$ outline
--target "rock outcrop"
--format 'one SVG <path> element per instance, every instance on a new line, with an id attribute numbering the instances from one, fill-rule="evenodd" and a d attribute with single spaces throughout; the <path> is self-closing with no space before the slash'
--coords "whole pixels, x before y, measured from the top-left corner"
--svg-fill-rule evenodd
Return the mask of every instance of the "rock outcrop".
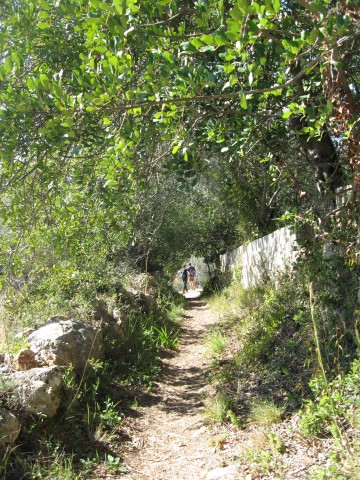
<path id="1" fill-rule="evenodd" d="M 106 357 L 114 358 L 119 357 L 122 351 L 122 346 L 124 345 L 126 333 L 128 326 L 128 318 L 125 312 L 117 308 L 113 309 L 112 315 L 106 309 L 101 306 L 98 306 L 93 309 L 92 314 L 93 319 L 98 322 L 103 334 L 104 342 L 104 351 Z"/>
<path id="2" fill-rule="evenodd" d="M 30 348 L 36 353 L 36 358 L 40 365 L 56 366 L 67 366 L 72 365 L 75 373 L 81 376 L 89 364 L 89 359 L 98 360 L 103 358 L 103 344 L 102 331 L 84 322 L 75 319 L 67 320 L 60 319 L 51 322 L 32 333 L 29 337 Z"/>
<path id="3" fill-rule="evenodd" d="M 14 443 L 18 436 L 20 432 L 21 428 L 20 423 L 16 417 L 16 416 L 4 408 L 0 408 L 0 444 L 10 444 Z"/>
<path id="4" fill-rule="evenodd" d="M 14 364 L 17 370 L 22 370 L 20 371 L 28 370 L 30 369 L 39 367 L 39 364 L 35 357 L 36 357 L 36 353 L 31 350 L 27 348 L 24 348 L 26 349 L 22 349 L 15 357 L 14 360 Z"/>
<path id="5" fill-rule="evenodd" d="M 46 368 L 35 368 L 25 371 L 19 371 L 9 368 L 0 370 L 0 378 L 4 389 L 11 391 L 13 402 L 19 405 L 25 414 L 40 414 L 47 417 L 53 417 L 56 413 L 60 403 L 59 391 L 62 384 L 62 370 L 57 367 L 48 367 Z"/>

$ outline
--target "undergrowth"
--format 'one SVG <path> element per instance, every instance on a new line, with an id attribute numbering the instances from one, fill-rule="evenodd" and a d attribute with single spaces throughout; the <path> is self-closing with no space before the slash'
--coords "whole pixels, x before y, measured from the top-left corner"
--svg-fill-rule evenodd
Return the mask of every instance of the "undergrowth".
<path id="1" fill-rule="evenodd" d="M 51 480 L 68 479 L 76 480 L 96 478 L 107 475 L 124 473 L 126 471 L 119 452 L 122 444 L 127 437 L 123 430 L 123 425 L 126 418 L 136 415 L 134 407 L 142 393 L 151 390 L 153 378 L 161 371 L 161 357 L 164 350 L 176 348 L 178 339 L 178 323 L 183 313 L 183 299 L 166 291 L 159 290 L 153 293 L 154 302 L 149 312 L 137 307 L 136 302 L 123 305 L 129 321 L 129 326 L 124 343 L 116 347 L 117 355 L 92 363 L 89 373 L 82 381 L 75 377 L 70 366 L 63 374 L 64 385 L 61 394 L 61 401 L 58 413 L 54 418 L 29 417 L 21 419 L 22 429 L 19 437 L 15 444 L 0 451 L 0 477 L 9 480 L 46 478 Z M 111 311 L 114 306 L 114 291 L 107 292 L 102 288 L 101 297 L 103 307 Z M 9 341 L 10 352 L 16 353 L 23 345 L 20 341 L 14 342 Z M 6 392 L 0 398 L 2 406 L 11 407 L 11 398 Z M 85 302 L 88 308 L 92 304 Z"/>
<path id="2" fill-rule="evenodd" d="M 298 413 L 300 434 L 310 438 L 331 438 L 332 446 L 325 468 L 313 469 L 311 474 L 313 479 L 348 479 L 359 478 L 360 440 L 359 436 L 360 418 L 360 370 L 356 352 L 359 347 L 359 312 L 357 301 L 356 267 L 350 266 L 340 257 L 325 258 L 319 251 L 298 267 L 295 275 L 286 275 L 248 290 L 242 288 L 240 278 L 236 276 L 232 283 L 217 291 L 210 299 L 212 307 L 217 310 L 222 318 L 221 328 L 213 335 L 214 339 L 221 338 L 221 349 L 213 355 L 210 370 L 210 381 L 218 393 L 225 392 L 240 425 L 255 424 L 269 426 Z M 270 468 L 273 455 L 270 448 L 259 455 L 252 453 L 252 458 L 260 462 L 253 471 L 265 473 Z M 224 422 L 224 414 L 218 418 Z"/>

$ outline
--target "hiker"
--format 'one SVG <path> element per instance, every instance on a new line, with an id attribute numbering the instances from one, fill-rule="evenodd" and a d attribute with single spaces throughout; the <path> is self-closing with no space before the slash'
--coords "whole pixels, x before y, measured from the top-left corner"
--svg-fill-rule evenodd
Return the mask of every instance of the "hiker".
<path id="1" fill-rule="evenodd" d="M 195 290 L 195 286 L 196 270 L 194 266 L 190 263 L 189 262 L 188 273 L 189 271 L 189 276 L 190 288 L 193 290 Z"/>
<path id="2" fill-rule="evenodd" d="M 180 277 L 183 282 L 183 293 L 187 292 L 188 291 L 187 284 L 189 273 L 185 263 L 180 271 Z"/>

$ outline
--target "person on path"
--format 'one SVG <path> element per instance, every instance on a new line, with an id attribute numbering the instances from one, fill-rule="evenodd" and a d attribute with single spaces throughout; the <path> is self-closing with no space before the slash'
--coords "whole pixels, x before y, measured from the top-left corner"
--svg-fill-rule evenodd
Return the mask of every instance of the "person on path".
<path id="1" fill-rule="evenodd" d="M 183 282 L 183 294 L 188 291 L 187 285 L 189 273 L 187 267 L 186 269 L 186 264 L 184 264 L 180 274 L 181 278 Z"/>
<path id="2" fill-rule="evenodd" d="M 188 273 L 189 271 L 189 276 L 190 288 L 193 290 L 195 290 L 195 286 L 196 270 L 194 266 L 190 263 L 189 262 Z"/>

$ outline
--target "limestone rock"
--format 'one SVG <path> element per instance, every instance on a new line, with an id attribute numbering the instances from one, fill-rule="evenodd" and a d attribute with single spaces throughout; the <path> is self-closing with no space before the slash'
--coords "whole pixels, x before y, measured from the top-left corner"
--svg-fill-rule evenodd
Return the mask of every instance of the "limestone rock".
<path id="1" fill-rule="evenodd" d="M 135 294 L 135 300 L 137 304 L 140 308 L 140 310 L 147 314 L 151 313 L 155 306 L 155 300 L 153 296 L 151 295 L 140 292 L 139 292 Z"/>
<path id="2" fill-rule="evenodd" d="M 15 335 L 15 339 L 23 340 L 28 338 L 28 337 L 31 333 L 35 331 L 35 329 L 33 328 L 28 328 L 23 331 L 20 332 Z"/>
<path id="3" fill-rule="evenodd" d="M 217 468 L 208 472 L 208 473 L 205 480 L 240 480 L 240 475 L 236 466 L 234 465 L 229 465 L 228 467 L 222 468 Z"/>
<path id="4" fill-rule="evenodd" d="M 75 373 L 81 375 L 88 365 L 89 359 L 97 360 L 103 358 L 103 339 L 101 331 L 86 323 L 75 319 L 67 320 L 59 319 L 42 327 L 34 332 L 29 337 L 29 341 L 31 350 L 38 352 L 36 357 L 40 364 L 49 365 L 68 366 L 72 363 Z"/>
<path id="5" fill-rule="evenodd" d="M 15 368 L 19 370 L 27 370 L 38 367 L 39 366 L 38 362 L 35 358 L 36 354 L 31 350 L 27 348 L 23 349 L 15 356 L 14 361 Z"/>
<path id="6" fill-rule="evenodd" d="M 18 436 L 20 432 L 21 428 L 20 424 L 17 418 L 12 413 L 5 409 L 0 408 L 0 445 L 6 444 L 10 444 L 14 443 Z"/>
<path id="7" fill-rule="evenodd" d="M 91 314 L 94 319 L 94 320 L 99 321 L 107 322 L 114 319 L 111 316 L 104 306 L 98 305 L 94 307 L 91 313 Z"/>
<path id="8" fill-rule="evenodd" d="M 100 306 L 93 308 L 92 315 L 95 321 L 101 321 L 101 327 L 103 334 L 105 355 L 108 357 L 118 357 L 121 352 L 121 345 L 124 344 L 126 332 L 128 327 L 128 317 L 123 311 L 116 307 L 111 314 L 104 308 Z"/>
<path id="9" fill-rule="evenodd" d="M 4 356 L 4 364 L 9 365 L 13 365 L 13 359 L 14 361 L 13 355 L 9 354 L 10 353 L 5 353 Z"/>
<path id="10" fill-rule="evenodd" d="M 56 413 L 60 403 L 60 399 L 58 394 L 62 384 L 62 370 L 56 367 L 34 368 L 28 371 L 2 372 L 1 380 L 5 388 L 11 389 L 12 393 L 12 401 L 19 404 L 26 414 L 40 414 L 47 417 L 53 417 Z"/>

